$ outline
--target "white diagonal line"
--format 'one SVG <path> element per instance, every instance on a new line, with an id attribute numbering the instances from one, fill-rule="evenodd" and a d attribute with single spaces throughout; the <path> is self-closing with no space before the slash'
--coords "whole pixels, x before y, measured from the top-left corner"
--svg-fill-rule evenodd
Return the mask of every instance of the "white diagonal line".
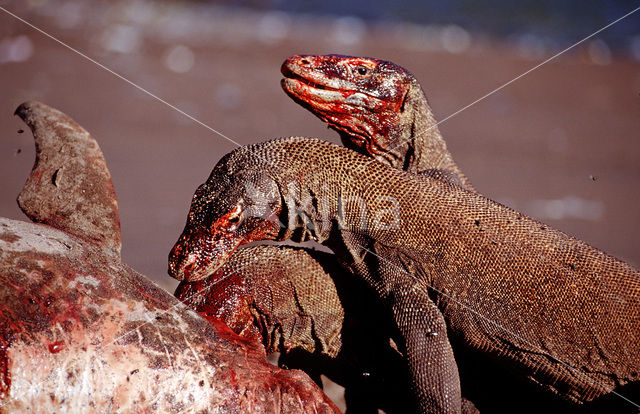
<path id="1" fill-rule="evenodd" d="M 55 37 L 4 8 L 0 6 L 0 10 L 1 10 L 37 31 L 86 59 L 108 72 L 155 99 L 211 131 L 223 138 L 239 147 L 243 145 L 194 117 L 168 102 L 146 89 L 104 65 Z"/>
<path id="2" fill-rule="evenodd" d="M 492 95 L 536 70 L 567 52 L 610 27 L 640 10 L 640 6 L 633 10 L 582 39 L 540 63 L 514 78 L 489 92 L 439 121 L 413 136 L 403 140 L 387 150 L 387 152 L 392 150 L 404 144 L 409 141 L 414 140 L 428 132 L 442 123 L 457 115 L 487 98 Z"/>
<path id="3" fill-rule="evenodd" d="M 200 290 L 178 302 L 164 310 L 160 310 L 156 313 L 156 317 L 161 316 L 173 311 L 180 306 L 184 306 L 189 310 L 193 310 L 184 304 L 184 302 L 196 296 L 204 294 L 213 287 L 216 287 L 218 283 L 236 273 L 229 272 L 229 273 L 223 275 L 216 283 L 207 285 L 204 289 Z M 105 343 L 101 343 L 95 347 L 95 351 L 106 348 L 133 333 L 138 332 L 139 329 L 146 325 L 155 323 L 155 319 L 147 318 L 147 321 L 142 323 Z M 239 269 L 234 270 L 239 273 L 258 261 L 258 257 L 255 257 Z M 91 294 L 84 290 L 78 290 L 78 292 L 93 301 L 93 298 Z M 30 384 L 30 387 L 34 389 L 41 386 L 47 379 L 45 379 L 34 384 Z M 160 338 L 164 346 L 166 347 L 165 341 L 160 334 Z M 152 284 L 162 290 L 156 283 L 148 279 Z M 52 293 L 56 293 L 51 288 L 47 289 Z"/>

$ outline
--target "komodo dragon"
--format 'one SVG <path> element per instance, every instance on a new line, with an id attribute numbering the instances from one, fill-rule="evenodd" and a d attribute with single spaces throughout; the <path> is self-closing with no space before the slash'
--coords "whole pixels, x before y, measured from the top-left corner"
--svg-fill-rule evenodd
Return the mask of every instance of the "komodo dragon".
<path id="1" fill-rule="evenodd" d="M 460 389 L 454 354 L 472 358 L 482 355 L 491 359 L 496 367 L 507 367 L 514 378 L 525 378 L 547 392 L 558 394 L 579 405 L 615 394 L 623 404 L 630 404 L 616 393 L 624 387 L 637 386 L 640 367 L 640 272 L 626 264 L 556 230 L 479 195 L 445 181 L 415 176 L 380 164 L 344 148 L 313 139 L 287 138 L 241 148 L 225 156 L 195 193 L 186 226 L 170 255 L 169 272 L 178 279 L 197 280 L 214 273 L 239 246 L 255 240 L 315 240 L 331 248 L 351 270 L 372 285 L 395 316 L 423 412 L 460 412 Z M 637 393 L 626 396 L 638 402 Z"/>
<path id="2" fill-rule="evenodd" d="M 360 282 L 344 276 L 344 270 L 335 266 L 331 257 L 317 252 L 283 246 L 257 246 L 245 249 L 232 256 L 226 266 L 204 281 L 180 283 L 174 295 L 202 314 L 221 318 L 237 333 L 263 341 L 268 352 L 282 351 L 285 364 L 295 364 L 288 354 L 303 356 L 314 354 L 313 361 L 306 357 L 301 366 L 309 372 L 319 363 L 324 373 L 330 372 L 332 378 L 347 386 L 347 397 L 350 407 L 365 404 L 374 406 L 379 399 L 386 411 L 406 412 L 406 407 L 399 403 L 398 392 L 391 390 L 392 384 L 402 388 L 397 370 L 398 355 L 389 348 L 388 331 L 381 329 L 383 315 L 361 287 L 354 292 L 354 285 Z M 331 55 L 290 56 L 282 65 L 283 90 L 322 119 L 324 104 L 331 105 L 331 124 L 339 132 L 346 146 L 359 150 L 395 167 L 451 180 L 471 188 L 466 178 L 454 163 L 438 130 L 426 98 L 418 82 L 409 72 L 393 63 L 377 59 Z M 465 412 L 476 411 L 470 402 L 465 401 Z M 356 94 L 366 97 L 337 104 Z M 328 87 L 343 92 L 327 94 Z M 379 104 L 371 106 L 370 99 L 377 99 Z M 364 74 L 357 73 L 362 67 L 368 71 Z M 349 308 L 345 316 L 344 301 Z M 414 143 L 411 136 L 418 136 Z"/>

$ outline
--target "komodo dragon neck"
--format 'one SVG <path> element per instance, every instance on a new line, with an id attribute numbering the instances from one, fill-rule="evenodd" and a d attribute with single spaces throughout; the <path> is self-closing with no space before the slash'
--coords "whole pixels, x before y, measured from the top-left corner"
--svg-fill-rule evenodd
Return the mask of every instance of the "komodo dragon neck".
<path id="1" fill-rule="evenodd" d="M 344 148 L 312 139 L 288 138 L 237 149 L 223 158 L 194 196 L 187 224 L 170 257 L 170 272 L 175 278 L 197 280 L 215 271 L 238 246 L 254 240 L 295 238 L 296 232 L 313 235 L 351 262 L 355 272 L 365 278 L 388 302 L 396 299 L 399 287 L 405 289 L 412 284 L 419 289 L 429 286 L 429 296 L 420 303 L 407 303 L 399 309 L 425 308 L 432 299 L 448 324 L 435 338 L 420 336 L 417 343 L 449 336 L 452 342 L 492 356 L 499 363 L 544 388 L 576 402 L 591 401 L 637 379 L 640 361 L 640 273 L 635 269 L 579 241 L 479 195 L 437 180 L 422 179 L 373 162 Z M 410 361 L 419 378 L 436 374 L 424 371 L 424 360 Z M 442 350 L 447 355 L 444 342 L 435 347 L 424 345 L 422 350 Z M 366 248 L 374 244 L 377 257 L 370 257 Z M 390 205 L 398 221 L 389 220 Z M 320 207 L 323 196 L 328 200 L 326 209 Z M 310 194 L 309 204 L 303 201 Z"/>
<path id="2" fill-rule="evenodd" d="M 338 132 L 344 145 L 393 167 L 416 173 L 427 173 L 436 170 L 449 172 L 461 184 L 471 189 L 467 179 L 455 163 L 440 132 L 426 97 L 419 83 L 411 73 L 394 63 L 377 59 L 334 55 L 303 55 L 291 57 L 284 62 L 281 69 L 284 76 L 281 84 L 287 94 Z"/>

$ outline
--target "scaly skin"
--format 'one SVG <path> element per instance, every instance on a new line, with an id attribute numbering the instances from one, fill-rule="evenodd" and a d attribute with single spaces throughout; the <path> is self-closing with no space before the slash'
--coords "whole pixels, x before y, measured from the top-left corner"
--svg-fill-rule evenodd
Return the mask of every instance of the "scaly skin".
<path id="1" fill-rule="evenodd" d="M 215 272 L 239 245 L 253 240 L 304 240 L 313 239 L 331 248 L 342 262 L 374 288 L 392 312 L 400 332 L 399 344 L 408 357 L 414 386 L 423 412 L 460 412 L 460 390 L 454 353 L 473 359 L 492 358 L 497 369 L 506 367 L 514 380 L 527 380 L 544 391 L 562 396 L 575 404 L 589 403 L 637 383 L 640 366 L 640 272 L 626 264 L 556 230 L 479 195 L 443 181 L 410 175 L 381 165 L 346 149 L 312 139 L 288 138 L 241 148 L 224 157 L 194 196 L 187 224 L 170 256 L 170 273 L 178 279 L 197 280 Z M 389 196 L 397 201 L 398 225 L 387 228 L 375 224 L 389 208 Z M 358 196 L 367 209 L 363 211 L 357 203 L 338 204 Z M 372 247 L 380 257 L 369 254 Z"/>
<path id="2" fill-rule="evenodd" d="M 455 163 L 440 132 L 426 97 L 419 83 L 411 73 L 394 63 L 378 59 L 335 55 L 297 55 L 289 58 L 283 63 L 281 71 L 284 76 L 281 85 L 287 94 L 338 132 L 345 146 L 372 157 L 383 163 L 399 169 L 451 180 L 467 188 L 472 189 L 467 179 Z"/>

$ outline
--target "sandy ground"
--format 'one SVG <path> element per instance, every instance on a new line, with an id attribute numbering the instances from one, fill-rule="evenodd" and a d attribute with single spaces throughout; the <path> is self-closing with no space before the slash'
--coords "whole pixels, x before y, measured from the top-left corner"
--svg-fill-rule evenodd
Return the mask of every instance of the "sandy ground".
<path id="1" fill-rule="evenodd" d="M 457 38 L 459 48 L 433 36 L 428 47 L 398 26 L 365 26 L 324 18 L 296 18 L 275 13 L 259 14 L 240 11 L 173 9 L 138 2 L 133 6 L 89 6 L 81 2 L 7 2 L 1 5 L 227 136 L 221 137 L 0 10 L 0 216 L 25 219 L 14 201 L 33 163 L 33 141 L 13 111 L 23 100 L 38 99 L 67 113 L 94 135 L 105 153 L 119 199 L 123 238 L 123 260 L 171 291 L 176 283 L 166 275 L 167 254 L 183 228 L 193 190 L 205 179 L 219 158 L 235 146 L 280 136 L 299 135 L 319 137 L 337 142 L 337 135 L 284 95 L 279 86 L 281 62 L 290 55 L 301 53 L 337 53 L 372 56 L 391 60 L 411 70 L 423 84 L 438 119 L 448 116 L 539 63 L 552 52 L 536 55 L 480 36 Z M 584 45 L 544 66 L 447 120 L 440 127 L 455 158 L 480 192 L 524 212 L 631 263 L 640 266 L 640 68 L 636 62 Z"/>

